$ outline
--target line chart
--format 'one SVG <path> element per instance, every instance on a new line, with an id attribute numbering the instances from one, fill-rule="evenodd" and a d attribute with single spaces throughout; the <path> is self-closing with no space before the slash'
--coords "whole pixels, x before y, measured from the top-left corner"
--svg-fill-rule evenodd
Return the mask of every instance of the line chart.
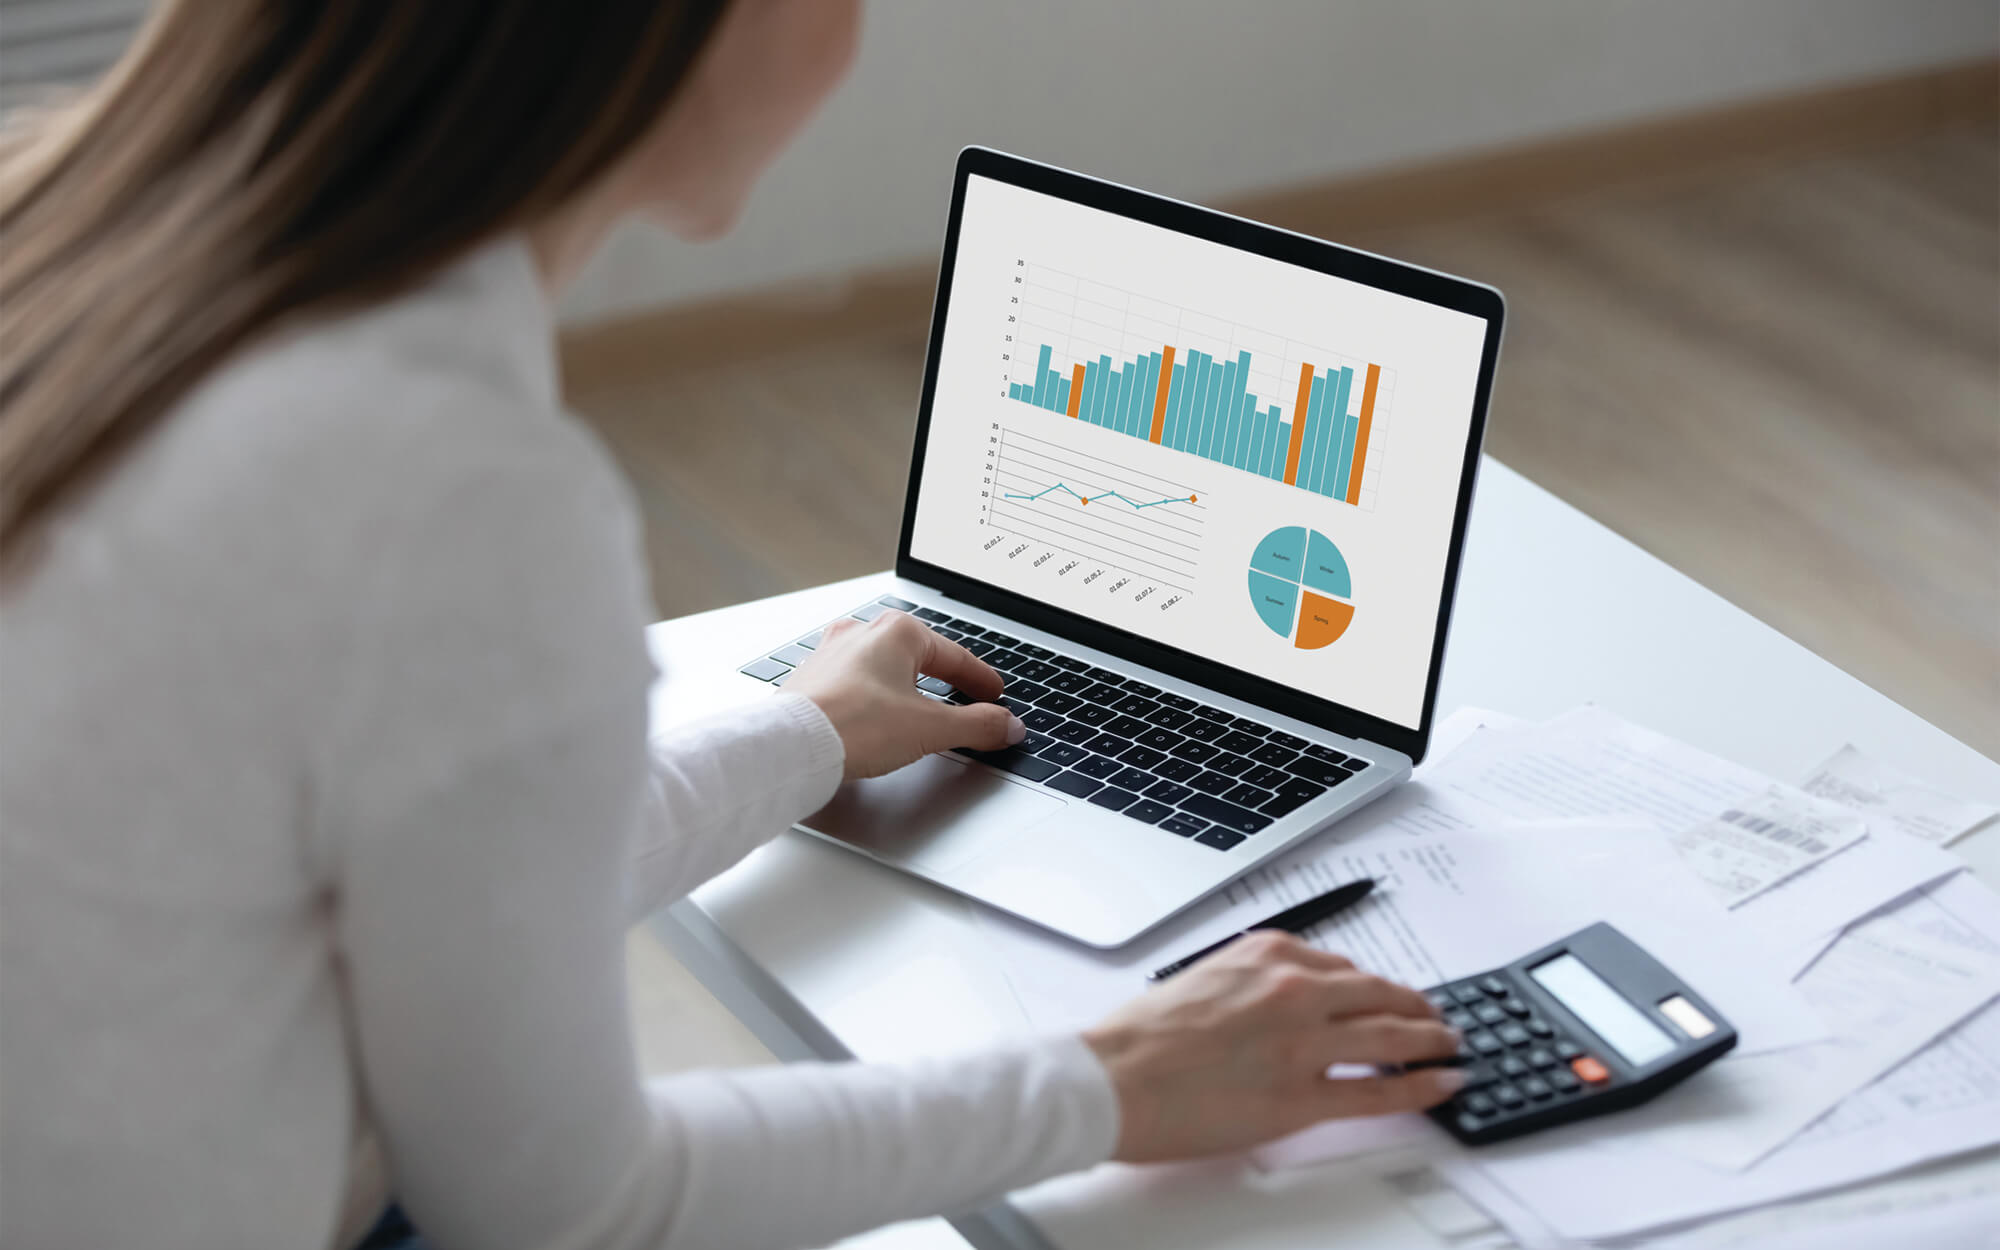
<path id="1" fill-rule="evenodd" d="M 1188 594 L 1197 572 L 1206 510 L 1199 488 L 1133 469 L 1012 428 L 1002 428 L 990 453 L 992 485 L 985 501 L 987 523 L 994 528 Z"/>

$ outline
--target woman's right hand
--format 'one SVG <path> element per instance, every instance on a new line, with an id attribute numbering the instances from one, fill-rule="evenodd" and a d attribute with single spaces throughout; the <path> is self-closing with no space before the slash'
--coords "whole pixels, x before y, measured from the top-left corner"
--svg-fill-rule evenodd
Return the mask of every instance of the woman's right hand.
<path id="1" fill-rule="evenodd" d="M 1444 1100 L 1463 1086 L 1463 1075 L 1450 1067 L 1354 1078 L 1328 1078 L 1332 1064 L 1392 1064 L 1452 1056 L 1460 1040 L 1418 991 L 1357 971 L 1349 960 L 1318 950 L 1287 934 L 1267 931 L 1244 936 L 1118 1010 L 1083 1037 L 1109 1072 L 1120 1106 L 1120 1133 L 1113 1157 L 1125 1163 L 1183 1159 L 1247 1148 L 1328 1119 L 1417 1110 Z"/>

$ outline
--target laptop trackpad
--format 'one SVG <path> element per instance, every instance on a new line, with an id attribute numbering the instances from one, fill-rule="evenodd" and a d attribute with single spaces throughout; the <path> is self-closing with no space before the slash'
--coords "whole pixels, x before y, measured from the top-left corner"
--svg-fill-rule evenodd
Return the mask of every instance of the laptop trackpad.
<path id="1" fill-rule="evenodd" d="M 994 847 L 997 838 L 1017 837 L 1067 806 L 1063 801 L 1012 782 L 996 772 L 934 754 L 887 776 L 844 784 L 827 806 L 801 822 L 808 829 L 847 842 L 873 855 L 934 871 L 946 871 Z"/>

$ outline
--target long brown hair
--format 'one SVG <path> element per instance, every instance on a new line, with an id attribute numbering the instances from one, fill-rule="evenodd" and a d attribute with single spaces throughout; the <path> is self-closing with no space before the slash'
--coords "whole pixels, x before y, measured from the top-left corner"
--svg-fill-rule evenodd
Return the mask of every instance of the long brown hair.
<path id="1" fill-rule="evenodd" d="M 673 98 L 712 32 L 727 0 L 169 0 L 158 7 L 118 65 L 73 103 L 14 128 L 0 148 L 0 552 L 9 550 L 53 504 L 154 422 L 218 363 L 277 322 L 381 298 L 413 285 L 495 234 L 538 218 L 606 172 Z"/>

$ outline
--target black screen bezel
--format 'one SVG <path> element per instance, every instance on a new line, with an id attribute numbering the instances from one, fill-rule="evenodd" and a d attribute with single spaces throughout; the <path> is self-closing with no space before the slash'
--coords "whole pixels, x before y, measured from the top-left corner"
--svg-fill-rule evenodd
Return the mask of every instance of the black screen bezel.
<path id="1" fill-rule="evenodd" d="M 896 565 L 897 575 L 933 587 L 954 598 L 1344 736 L 1378 742 L 1420 761 L 1427 748 L 1504 320 L 1504 299 L 1494 288 L 983 148 L 967 147 L 958 156 L 937 284 Z M 972 176 L 980 176 L 1475 316 L 1486 325 L 1419 724 L 1413 729 L 1156 641 L 911 556 L 911 548 L 967 185 Z"/>

